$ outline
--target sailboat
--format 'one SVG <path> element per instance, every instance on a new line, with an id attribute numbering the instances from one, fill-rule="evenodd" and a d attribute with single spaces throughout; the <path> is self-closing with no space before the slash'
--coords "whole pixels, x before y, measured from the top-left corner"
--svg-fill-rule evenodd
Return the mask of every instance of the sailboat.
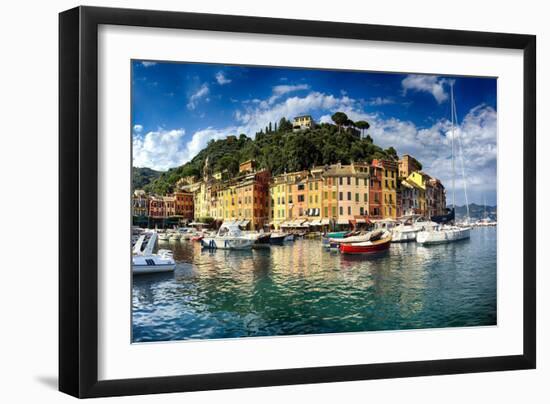
<path id="1" fill-rule="evenodd" d="M 429 228 L 423 231 L 417 232 L 417 242 L 424 245 L 446 243 L 470 238 L 470 227 L 459 227 L 454 224 L 455 200 L 455 125 L 457 121 L 456 105 L 454 99 L 454 88 L 452 83 L 451 86 L 451 152 L 452 174 L 453 174 L 452 181 L 453 194 L 452 195 L 452 213 L 453 217 L 452 224 L 441 224 L 433 228 Z M 463 182 L 464 186 L 464 191 L 467 213 L 467 220 L 469 223 L 469 207 L 466 188 L 462 150 L 460 139 L 458 136 L 459 142 Z"/>

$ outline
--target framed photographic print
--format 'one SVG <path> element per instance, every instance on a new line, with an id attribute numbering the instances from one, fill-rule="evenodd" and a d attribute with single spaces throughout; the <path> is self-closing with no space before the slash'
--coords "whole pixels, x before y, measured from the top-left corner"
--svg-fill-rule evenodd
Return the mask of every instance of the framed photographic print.
<path id="1" fill-rule="evenodd" d="M 78 398 L 477 372 L 534 368 L 536 363 L 535 316 L 535 36 L 523 35 L 172 12 L 80 7 L 60 13 L 60 390 Z"/>

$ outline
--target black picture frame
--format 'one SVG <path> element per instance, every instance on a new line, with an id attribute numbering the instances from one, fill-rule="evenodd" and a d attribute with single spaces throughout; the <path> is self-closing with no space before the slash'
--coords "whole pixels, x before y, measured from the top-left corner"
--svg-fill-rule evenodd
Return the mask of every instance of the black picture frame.
<path id="1" fill-rule="evenodd" d="M 59 279 L 59 390 L 80 398 L 283 385 L 495 371 L 536 368 L 536 146 L 536 36 L 525 35 L 328 22 L 143 10 L 78 7 L 59 14 Z M 523 355 L 490 357 L 289 369 L 99 381 L 98 376 L 98 158 L 98 28 L 101 24 L 315 37 L 430 44 L 518 49 L 523 51 L 524 69 L 523 88 L 523 173 L 524 177 L 523 196 Z"/>

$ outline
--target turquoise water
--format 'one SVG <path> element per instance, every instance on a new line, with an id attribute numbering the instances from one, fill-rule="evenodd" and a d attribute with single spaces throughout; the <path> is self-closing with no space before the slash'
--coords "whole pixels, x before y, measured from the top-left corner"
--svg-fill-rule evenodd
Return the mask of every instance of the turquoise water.
<path id="1" fill-rule="evenodd" d="M 496 325 L 496 228 L 477 228 L 472 230 L 470 240 L 424 247 L 414 243 L 392 244 L 389 251 L 373 257 L 349 256 L 325 250 L 319 240 L 298 240 L 285 246 L 273 246 L 268 250 L 202 252 L 199 243 L 188 241 L 161 243 L 160 248 L 171 248 L 178 265 L 174 274 L 137 276 L 133 278 L 133 342 L 325 333 Z"/>

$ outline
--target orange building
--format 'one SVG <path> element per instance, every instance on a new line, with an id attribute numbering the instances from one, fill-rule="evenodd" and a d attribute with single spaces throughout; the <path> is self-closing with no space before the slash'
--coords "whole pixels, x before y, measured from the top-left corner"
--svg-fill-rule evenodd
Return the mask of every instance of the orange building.
<path id="1" fill-rule="evenodd" d="M 177 216 L 182 216 L 184 219 L 193 220 L 194 210 L 193 193 L 184 191 L 178 191 L 173 194 L 176 200 L 175 212 Z"/>
<path id="2" fill-rule="evenodd" d="M 382 217 L 382 190 L 383 168 L 380 166 L 373 165 L 370 167 L 369 194 L 370 199 L 369 202 L 369 209 L 370 217 L 376 219 Z"/>

